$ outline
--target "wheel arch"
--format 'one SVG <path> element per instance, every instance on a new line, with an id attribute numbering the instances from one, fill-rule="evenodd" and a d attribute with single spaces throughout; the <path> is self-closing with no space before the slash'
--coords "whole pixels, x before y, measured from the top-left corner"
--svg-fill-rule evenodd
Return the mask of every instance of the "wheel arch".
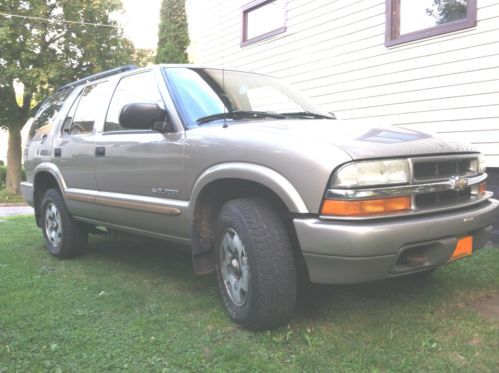
<path id="1" fill-rule="evenodd" d="M 62 197 L 66 186 L 59 171 L 55 165 L 47 163 L 43 164 L 42 162 L 34 171 L 33 188 L 34 188 L 33 201 L 35 212 L 36 225 L 40 227 L 40 218 L 41 214 L 40 209 L 40 204 L 44 194 L 49 189 L 55 187 L 61 192 Z"/>
<path id="2" fill-rule="evenodd" d="M 211 167 L 202 173 L 198 178 L 193 187 L 190 200 L 194 202 L 191 213 L 193 214 L 200 196 L 208 185 L 214 182 L 231 179 L 252 182 L 264 186 L 275 194 L 286 206 L 290 212 L 297 213 L 309 213 L 307 206 L 299 193 L 288 179 L 276 171 L 264 166 L 250 163 L 233 162 L 216 165 Z"/>
<path id="3" fill-rule="evenodd" d="M 224 203 L 234 199 L 248 197 L 257 197 L 267 200 L 277 211 L 281 215 L 290 235 L 295 253 L 298 259 L 302 259 L 292 220 L 292 214 L 308 213 L 307 207 L 299 194 L 289 181 L 275 171 L 258 165 L 238 163 L 219 165 L 212 168 L 205 172 L 195 185 L 191 198 L 190 214 L 191 218 L 191 239 L 194 269 L 197 274 L 209 273 L 215 270 L 215 265 L 212 254 L 215 243 L 216 224 L 219 212 Z"/>

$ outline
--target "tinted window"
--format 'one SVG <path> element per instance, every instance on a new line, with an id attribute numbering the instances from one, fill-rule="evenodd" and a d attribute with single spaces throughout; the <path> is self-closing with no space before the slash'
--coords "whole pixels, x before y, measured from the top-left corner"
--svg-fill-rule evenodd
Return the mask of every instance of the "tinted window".
<path id="1" fill-rule="evenodd" d="M 272 114 L 308 112 L 322 114 L 319 109 L 308 103 L 297 94 L 277 80 L 263 75 L 227 70 L 173 67 L 164 69 L 167 73 L 169 86 L 177 103 L 181 114 L 188 127 L 196 126 L 200 118 L 227 112 L 249 111 L 266 112 Z"/>
<path id="2" fill-rule="evenodd" d="M 97 116 L 105 107 L 107 96 L 108 83 L 105 82 L 100 83 L 88 86 L 84 89 L 73 116 L 71 125 L 69 130 L 69 123 L 73 111 L 72 109 L 66 118 L 63 131 L 68 134 L 75 135 L 88 134 L 92 132 Z"/>
<path id="3" fill-rule="evenodd" d="M 75 112 L 78 105 L 79 98 L 81 97 L 81 91 L 77 98 L 73 103 L 64 121 L 64 123 L 62 127 L 62 134 L 67 135 L 71 134 L 71 128 Z"/>
<path id="4" fill-rule="evenodd" d="M 104 132 L 117 131 L 125 131 L 130 129 L 121 127 L 119 123 L 119 116 L 124 106 L 133 103 L 154 103 L 164 109 L 164 104 L 152 73 L 148 72 L 125 77 L 119 82 L 110 104 L 104 128 Z"/>
<path id="5" fill-rule="evenodd" d="M 71 89 L 65 89 L 67 90 L 60 91 L 51 96 L 44 101 L 39 108 L 31 126 L 29 134 L 29 140 L 40 140 L 43 136 L 48 134 L 52 126 L 54 121 L 62 106 L 64 102 L 71 92 Z"/>

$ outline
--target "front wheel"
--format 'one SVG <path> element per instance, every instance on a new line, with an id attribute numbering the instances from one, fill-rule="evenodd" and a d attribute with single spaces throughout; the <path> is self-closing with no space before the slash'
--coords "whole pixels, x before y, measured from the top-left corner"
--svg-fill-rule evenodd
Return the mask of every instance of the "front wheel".
<path id="1" fill-rule="evenodd" d="M 74 220 L 67 209 L 62 197 L 57 189 L 51 188 L 46 191 L 41 202 L 41 224 L 48 251 L 53 255 L 61 259 L 66 259 L 80 255 L 85 251 L 88 239 L 88 231 L 84 225 L 75 221 Z"/>
<path id="2" fill-rule="evenodd" d="M 227 202 L 222 208 L 217 223 L 218 268 L 217 273 L 219 288 L 227 310 L 232 319 L 248 329 L 257 330 L 276 327 L 288 321 L 294 312 L 296 301 L 296 267 L 289 235 L 281 218 L 264 200 L 257 198 L 243 198 Z"/>

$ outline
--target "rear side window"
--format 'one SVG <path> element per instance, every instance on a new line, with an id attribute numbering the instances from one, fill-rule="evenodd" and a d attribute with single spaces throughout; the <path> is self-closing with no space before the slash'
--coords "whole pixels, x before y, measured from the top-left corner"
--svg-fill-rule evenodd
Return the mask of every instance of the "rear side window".
<path id="1" fill-rule="evenodd" d="M 152 103 L 156 104 L 162 108 L 164 108 L 164 104 L 155 80 L 154 75 L 150 72 L 146 72 L 125 77 L 120 80 L 111 101 L 104 126 L 104 132 L 125 131 L 130 131 L 130 129 L 121 127 L 119 123 L 119 116 L 124 106 L 133 103 Z"/>
<path id="2" fill-rule="evenodd" d="M 61 91 L 60 91 L 49 97 L 42 103 L 35 116 L 29 132 L 28 140 L 38 141 L 48 135 L 58 114 L 63 104 L 71 92 L 71 89 L 66 89 Z"/>
<path id="3" fill-rule="evenodd" d="M 101 82 L 101 83 L 90 85 L 85 88 L 81 94 L 78 102 L 74 104 L 65 120 L 62 132 L 66 135 L 84 135 L 92 133 L 97 115 L 103 111 L 107 102 L 107 94 L 109 85 L 108 82 Z"/>

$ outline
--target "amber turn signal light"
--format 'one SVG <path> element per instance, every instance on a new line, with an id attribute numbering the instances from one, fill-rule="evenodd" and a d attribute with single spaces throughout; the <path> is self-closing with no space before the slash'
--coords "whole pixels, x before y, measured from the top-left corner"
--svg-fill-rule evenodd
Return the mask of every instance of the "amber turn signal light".
<path id="1" fill-rule="evenodd" d="M 486 190 L 486 182 L 483 182 L 479 184 L 479 193 L 481 194 L 485 194 Z"/>
<path id="2" fill-rule="evenodd" d="M 411 209 L 411 199 L 408 195 L 404 197 L 398 197 L 378 199 L 372 199 L 357 201 L 333 200 L 324 200 L 321 211 L 321 215 L 338 216 L 364 216 L 374 214 L 379 214 L 404 211 Z"/>

